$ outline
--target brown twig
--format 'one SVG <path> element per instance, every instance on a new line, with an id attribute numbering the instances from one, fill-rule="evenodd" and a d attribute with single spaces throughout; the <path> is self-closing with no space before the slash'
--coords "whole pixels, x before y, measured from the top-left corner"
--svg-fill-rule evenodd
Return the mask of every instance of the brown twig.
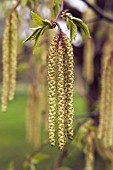
<path id="1" fill-rule="evenodd" d="M 21 0 L 18 0 L 15 6 L 13 7 L 12 12 L 14 12 L 20 4 L 21 2 Z"/>
<path id="2" fill-rule="evenodd" d="M 80 0 L 86 3 L 94 12 L 102 18 L 109 22 L 113 22 L 113 18 L 109 16 L 108 15 L 108 14 L 96 5 L 93 5 L 86 0 Z"/>
<path id="3" fill-rule="evenodd" d="M 54 167 L 54 170 L 59 170 L 60 167 L 63 160 L 68 154 L 68 148 L 66 146 L 61 152 L 58 158 L 56 159 Z"/>
<path id="4" fill-rule="evenodd" d="M 62 1 L 59 13 L 57 15 L 54 21 L 57 22 L 58 19 L 60 15 L 63 10 L 64 2 L 64 0 L 62 0 Z"/>

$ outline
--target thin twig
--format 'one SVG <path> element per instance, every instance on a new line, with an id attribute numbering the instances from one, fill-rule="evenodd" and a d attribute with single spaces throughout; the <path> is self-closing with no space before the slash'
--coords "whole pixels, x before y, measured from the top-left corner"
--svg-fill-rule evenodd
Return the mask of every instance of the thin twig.
<path id="1" fill-rule="evenodd" d="M 62 0 L 62 1 L 61 5 L 60 10 L 55 19 L 55 23 L 57 21 L 60 15 L 63 10 L 64 2 L 64 0 Z"/>
<path id="2" fill-rule="evenodd" d="M 108 16 L 108 14 L 99 7 L 97 5 L 93 5 L 86 0 L 80 0 L 86 3 L 94 12 L 104 19 L 109 22 L 113 22 L 113 17 Z"/>
<path id="3" fill-rule="evenodd" d="M 59 159 L 56 159 L 54 166 L 54 170 L 59 170 L 59 166 L 60 167 L 63 160 L 68 154 L 68 148 L 66 146 L 61 152 L 58 158 Z"/>
<path id="4" fill-rule="evenodd" d="M 13 7 L 12 12 L 14 12 L 20 4 L 21 2 L 21 0 L 18 0 L 15 6 Z"/>

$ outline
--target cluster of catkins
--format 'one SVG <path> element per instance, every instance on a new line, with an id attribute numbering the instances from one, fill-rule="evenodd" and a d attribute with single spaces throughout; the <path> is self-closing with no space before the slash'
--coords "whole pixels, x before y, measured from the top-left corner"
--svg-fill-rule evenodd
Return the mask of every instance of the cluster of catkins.
<path id="1" fill-rule="evenodd" d="M 74 79 L 73 68 L 73 49 L 71 45 L 71 43 L 67 36 L 61 30 L 59 35 L 56 35 L 51 43 L 48 56 L 48 90 L 49 110 L 49 139 L 52 146 L 56 145 L 56 136 L 58 139 L 58 146 L 61 150 L 63 148 L 66 142 L 66 137 L 67 137 L 72 140 L 73 136 L 73 114 L 74 110 L 73 105 L 73 83 Z"/>
<path id="2" fill-rule="evenodd" d="M 12 100 L 13 99 L 15 90 L 16 72 L 16 67 L 17 59 L 16 61 L 17 53 L 17 18 L 15 10 L 6 20 L 6 24 L 3 39 L 3 81 L 2 96 L 1 100 L 2 104 L 2 111 L 6 111 L 7 105 L 8 98 L 10 100 Z"/>
<path id="3" fill-rule="evenodd" d="M 100 107 L 100 121 L 98 129 L 98 136 L 97 136 L 102 142 L 104 147 L 108 147 L 113 145 L 113 60 L 112 55 L 109 55 L 104 58 L 103 63 L 102 73 L 101 84 L 102 89 L 101 90 Z"/>

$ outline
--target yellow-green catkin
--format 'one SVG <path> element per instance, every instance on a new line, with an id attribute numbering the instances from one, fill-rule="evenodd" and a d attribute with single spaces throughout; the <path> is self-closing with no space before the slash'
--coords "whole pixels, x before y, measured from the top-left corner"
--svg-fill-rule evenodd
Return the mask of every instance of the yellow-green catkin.
<path id="1" fill-rule="evenodd" d="M 9 100 L 12 100 L 14 97 L 15 91 L 16 79 L 16 75 L 17 59 L 17 19 L 16 12 L 14 11 L 11 16 L 11 28 L 10 33 L 11 39 L 10 44 L 11 42 L 10 47 L 10 62 L 9 77 L 10 77 L 9 82 Z"/>
<path id="2" fill-rule="evenodd" d="M 65 98 L 64 83 L 64 68 L 63 53 L 63 48 L 61 43 L 63 42 L 59 41 L 58 44 L 58 50 L 57 65 L 57 108 L 58 124 L 58 145 L 60 149 L 63 149 L 65 142 L 65 136 L 66 138 L 65 133 L 65 114 L 64 116 L 65 112 L 64 113 L 65 109 Z"/>
<path id="3" fill-rule="evenodd" d="M 94 63 L 93 59 L 94 49 L 94 45 L 92 39 L 87 39 L 84 44 L 85 44 L 84 47 L 84 51 L 83 66 L 83 75 L 85 79 L 86 79 L 88 83 L 92 83 L 94 78 Z"/>
<path id="4" fill-rule="evenodd" d="M 84 49 L 83 64 L 83 75 L 87 82 L 90 84 L 93 82 L 94 78 L 94 60 L 93 56 L 94 52 L 94 43 L 92 39 L 86 39 L 84 43 Z M 87 12 L 84 12 L 83 17 L 83 21 L 86 17 L 88 21 L 92 20 L 95 16 L 95 15 L 94 11 L 89 8 L 85 11 Z M 93 24 L 89 24 L 88 27 L 91 32 L 92 29 L 94 24 L 92 23 Z M 91 0 L 89 1 L 93 4 L 95 4 L 95 0 Z"/>
<path id="5" fill-rule="evenodd" d="M 104 58 L 102 74 L 101 83 L 101 89 L 102 87 L 101 91 L 100 104 L 100 115 L 98 131 L 98 138 L 102 140 L 104 146 L 107 147 L 113 145 L 113 141 L 112 137 L 113 129 L 111 128 L 112 126 L 112 96 L 113 98 L 112 91 L 112 73 L 113 63 L 111 59 L 111 56 L 108 56 Z"/>
<path id="6" fill-rule="evenodd" d="M 72 140 L 73 136 L 73 116 L 74 112 L 73 101 L 73 91 L 74 77 L 73 58 L 74 54 L 73 53 L 73 49 L 70 41 L 66 35 L 62 32 L 62 40 L 64 44 L 65 50 L 65 59 L 66 61 L 65 68 L 66 66 L 65 71 L 66 71 L 65 76 L 66 74 L 65 80 L 66 83 L 65 86 L 66 104 L 67 103 L 65 107 L 66 109 L 67 114 L 66 118 L 67 124 L 67 134 L 68 138 Z"/>
<path id="7" fill-rule="evenodd" d="M 32 142 L 36 145 L 40 144 L 40 136 L 41 122 L 40 107 L 39 103 L 40 97 L 37 87 L 35 84 L 31 83 L 29 90 L 28 103 L 27 110 L 26 121 L 27 139 L 30 141 L 28 142 Z"/>
<path id="8" fill-rule="evenodd" d="M 106 104 L 105 103 L 106 106 L 105 111 L 105 115 L 103 115 L 104 117 L 105 124 L 103 128 L 103 138 L 101 139 L 103 142 L 104 146 L 107 146 L 105 147 L 109 146 L 108 140 L 109 141 L 108 137 L 109 127 L 109 120 L 110 106 L 110 94 L 111 92 L 110 85 L 111 87 L 110 80 L 111 82 L 110 77 L 110 66 L 108 62 L 108 66 L 106 72 L 106 102 L 105 100 Z"/>
<path id="9" fill-rule="evenodd" d="M 87 139 L 85 149 L 85 170 L 93 170 L 94 160 L 94 132 L 93 131 L 89 131 L 87 137 Z"/>
<path id="10" fill-rule="evenodd" d="M 111 112 L 110 125 L 110 137 L 112 140 L 112 146 L 113 144 L 113 60 L 112 58 L 112 62 L 111 65 L 112 63 L 111 70 Z"/>
<path id="11" fill-rule="evenodd" d="M 9 47 L 10 31 L 10 21 L 8 17 L 6 20 L 5 29 L 3 37 L 3 50 L 2 48 L 3 54 L 3 61 L 2 59 L 3 65 L 3 79 L 2 92 L 1 103 L 1 107 L 2 111 L 6 111 L 7 107 L 8 97 L 9 81 Z"/>
<path id="12" fill-rule="evenodd" d="M 107 81 L 108 83 L 108 89 L 107 96 L 107 100 L 108 106 L 107 104 L 108 107 L 106 111 L 107 121 L 107 123 L 106 134 L 104 134 L 105 136 L 105 142 L 106 140 L 105 146 L 112 146 L 113 145 L 113 141 L 112 137 L 113 129 L 111 128 L 112 120 L 113 122 L 112 117 L 112 63 L 110 59 L 109 63 L 108 72 L 108 77 L 107 75 L 108 79 Z"/>
<path id="13" fill-rule="evenodd" d="M 56 66 L 57 50 L 58 36 L 55 36 L 51 43 L 48 56 L 48 102 L 49 106 L 48 110 L 49 114 L 48 126 L 49 136 L 49 140 L 52 146 L 54 146 L 56 142 L 55 141 L 55 124 L 56 108 Z"/>
<path id="14" fill-rule="evenodd" d="M 107 83 L 106 76 L 106 71 L 108 63 L 109 58 L 107 57 L 105 57 L 103 62 L 102 63 L 102 72 L 101 76 L 102 74 L 101 79 L 101 89 L 100 104 L 100 115 L 99 122 L 98 135 L 97 135 L 99 139 L 103 138 L 104 130 L 103 132 L 103 127 L 107 125 L 105 125 L 106 123 L 105 118 L 106 114 L 106 110 L 105 112 L 106 106 L 106 96 L 107 92 L 106 81 Z"/>

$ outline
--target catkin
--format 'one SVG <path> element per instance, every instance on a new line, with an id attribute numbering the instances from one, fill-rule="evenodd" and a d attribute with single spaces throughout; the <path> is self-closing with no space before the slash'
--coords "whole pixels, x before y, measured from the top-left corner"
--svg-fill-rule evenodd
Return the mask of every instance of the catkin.
<path id="1" fill-rule="evenodd" d="M 102 140 L 104 147 L 112 146 L 113 144 L 113 140 L 112 136 L 113 132 L 112 123 L 112 101 L 113 99 L 112 90 L 113 92 L 112 87 L 113 89 L 112 80 L 112 73 L 113 63 L 111 57 L 112 56 L 108 56 L 104 58 L 103 67 L 101 82 L 101 87 L 102 87 L 101 91 L 100 112 L 100 120 L 98 130 L 98 138 Z"/>
<path id="2" fill-rule="evenodd" d="M 8 17 L 6 20 L 5 29 L 3 37 L 3 79 L 2 92 L 1 103 L 1 107 L 2 111 L 6 111 L 7 105 L 8 96 L 9 80 L 9 51 L 10 53 L 9 49 L 10 35 L 10 21 Z"/>
<path id="3" fill-rule="evenodd" d="M 50 46 L 50 48 L 48 58 L 48 91 L 49 111 L 49 128 L 48 126 L 49 132 L 49 139 L 52 146 L 54 146 L 56 142 L 56 136 L 55 134 L 57 130 L 55 128 L 59 129 L 58 130 L 58 147 L 62 150 L 66 142 L 66 137 L 67 137 L 72 140 L 73 136 L 73 111 L 74 113 L 73 104 L 73 85 L 74 81 L 73 66 L 73 49 L 71 45 L 71 43 L 65 34 L 61 31 L 59 35 L 54 38 Z"/>
<path id="4" fill-rule="evenodd" d="M 15 91 L 16 77 L 16 73 L 17 57 L 17 19 L 16 12 L 13 12 L 11 18 L 11 29 L 10 34 L 11 32 L 11 40 L 10 44 L 11 42 L 10 46 L 11 50 L 10 48 L 10 62 L 9 77 L 10 77 L 9 82 L 9 100 L 12 100 L 14 97 Z"/>
<path id="5" fill-rule="evenodd" d="M 40 137 L 41 121 L 41 113 L 39 104 L 40 96 L 39 91 L 36 84 L 34 86 L 33 82 L 30 86 L 29 90 L 28 103 L 27 111 L 26 122 L 27 138 L 29 141 L 34 143 L 35 145 L 40 144 Z"/>
<path id="6" fill-rule="evenodd" d="M 74 110 L 73 105 L 73 86 L 74 80 L 73 65 L 73 49 L 71 45 L 70 41 L 67 36 L 63 33 L 62 32 L 62 37 L 65 48 L 65 57 L 66 63 L 65 68 L 66 66 L 65 71 L 66 71 L 65 76 L 66 76 L 65 79 L 66 82 L 65 87 L 66 102 L 67 102 L 66 108 L 67 114 L 66 112 L 67 116 L 67 134 L 68 138 L 72 140 L 73 136 L 73 114 Z"/>
<path id="7" fill-rule="evenodd" d="M 92 39 L 87 39 L 85 42 L 84 51 L 83 66 L 83 74 L 84 78 L 89 82 L 87 83 L 92 83 L 94 78 L 94 63 L 93 59 L 94 49 L 94 45 Z"/>
<path id="8" fill-rule="evenodd" d="M 57 52 L 57 48 L 58 36 L 55 36 L 52 42 L 51 43 L 48 56 L 48 97 L 49 109 L 48 113 L 49 111 L 49 121 L 48 125 L 49 137 L 50 142 L 53 147 L 55 144 L 55 124 L 56 108 L 56 64 Z"/>
<path id="9" fill-rule="evenodd" d="M 60 149 L 62 149 L 65 143 L 65 118 L 64 116 L 65 112 L 64 114 L 65 108 L 65 98 L 64 94 L 65 96 L 64 89 L 64 73 L 63 58 L 63 49 L 61 43 L 61 41 L 59 41 L 58 47 L 58 51 L 57 66 L 57 108 L 58 108 L 57 110 L 58 114 L 57 112 L 58 116 L 58 144 Z"/>
<path id="10" fill-rule="evenodd" d="M 86 160 L 85 170 L 93 170 L 94 156 L 94 140 L 93 142 L 94 136 L 94 132 L 93 131 L 89 131 L 87 137 L 87 141 L 85 149 L 85 162 Z"/>
<path id="11" fill-rule="evenodd" d="M 16 16 L 16 12 L 15 11 L 10 15 L 11 16 L 7 18 L 6 23 L 3 39 L 3 85 L 2 89 L 1 106 L 2 111 L 6 111 L 7 107 L 8 99 L 11 100 L 13 99 L 15 90 L 16 78 L 16 66 L 17 48 L 17 24 L 16 20 L 17 20 Z"/>
<path id="12" fill-rule="evenodd" d="M 110 124 L 110 137 L 112 141 L 112 146 L 113 144 L 113 62 L 112 60 L 111 73 L 111 111 Z"/>

